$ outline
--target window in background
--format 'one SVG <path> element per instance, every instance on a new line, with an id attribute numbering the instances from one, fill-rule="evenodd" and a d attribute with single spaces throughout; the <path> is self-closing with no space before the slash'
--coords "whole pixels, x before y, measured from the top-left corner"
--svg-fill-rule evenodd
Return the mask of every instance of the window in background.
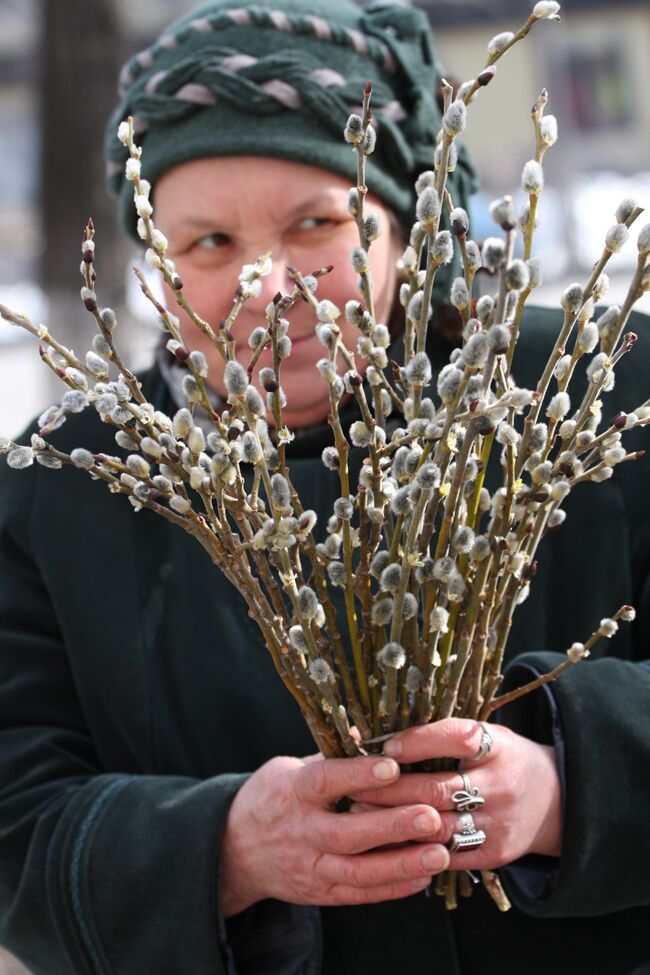
<path id="1" fill-rule="evenodd" d="M 558 86 L 564 92 L 565 108 L 571 125 L 580 131 L 587 132 L 629 126 L 634 120 L 631 92 L 622 50 L 618 44 L 608 42 L 597 48 L 585 49 L 574 47 L 567 50 L 565 61 L 558 67 L 562 83 Z"/>

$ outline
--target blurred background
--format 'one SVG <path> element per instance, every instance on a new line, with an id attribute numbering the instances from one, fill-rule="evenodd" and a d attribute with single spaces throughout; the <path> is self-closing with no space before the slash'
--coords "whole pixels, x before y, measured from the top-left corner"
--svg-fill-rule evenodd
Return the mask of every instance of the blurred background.
<path id="1" fill-rule="evenodd" d="M 145 363 L 158 333 L 145 304 L 133 290 L 129 268 L 137 256 L 117 232 L 112 203 L 104 190 L 102 150 L 103 125 L 114 104 L 116 72 L 127 58 L 152 41 L 163 25 L 195 5 L 189 0 L 0 0 L 0 301 L 48 325 L 81 352 L 90 345 L 90 322 L 79 301 L 79 246 L 84 225 L 91 214 L 96 226 L 100 299 L 119 310 L 121 346 L 134 369 Z M 477 112 L 472 111 L 466 141 L 481 177 L 482 189 L 473 202 L 472 234 L 478 241 L 494 232 L 486 211 L 489 200 L 517 186 L 522 165 L 533 153 L 533 131 L 529 119 L 531 106 L 544 85 L 551 95 L 547 111 L 558 118 L 561 139 L 545 158 L 547 185 L 541 200 L 537 252 L 545 261 L 545 280 L 537 301 L 555 303 L 567 282 L 586 279 L 619 199 L 632 194 L 646 207 L 650 202 L 650 8 L 649 0 L 565 0 L 562 25 L 539 24 L 530 41 L 516 47 L 499 68 L 496 80 L 481 93 Z M 474 76 L 485 60 L 485 44 L 495 33 L 520 27 L 533 4 L 524 0 L 437 0 L 417 5 L 428 11 L 444 67 L 458 82 Z M 15 436 L 33 415 L 60 397 L 60 385 L 40 362 L 34 339 L 0 321 L 0 432 Z M 612 263 L 610 301 L 619 300 L 636 254 L 632 245 Z M 0 950 L 0 975 L 13 975 L 24 970 Z M 650 294 L 640 306 L 650 312 Z"/>
<path id="2" fill-rule="evenodd" d="M 89 345 L 90 323 L 78 300 L 78 256 L 82 229 L 91 214 L 97 228 L 98 286 L 102 301 L 120 312 L 120 342 L 128 360 L 136 369 L 146 361 L 157 332 L 147 305 L 133 288 L 129 268 L 137 256 L 116 229 L 112 203 L 103 188 L 102 129 L 115 100 L 115 79 L 122 62 L 153 39 L 170 20 L 194 6 L 194 0 L 92 0 L 0 0 L 0 301 L 49 325 L 81 352 Z M 537 252 L 545 261 L 544 287 L 535 296 L 543 303 L 555 303 L 565 283 L 585 277 L 599 250 L 617 202 L 627 194 L 650 203 L 650 100 L 641 93 L 650 91 L 650 6 L 646 0 L 566 0 L 562 24 L 539 24 L 529 41 L 516 47 L 499 68 L 496 80 L 480 94 L 478 111 L 472 112 L 466 140 L 481 177 L 482 189 L 473 202 L 472 234 L 478 241 L 494 231 L 486 211 L 491 199 L 518 186 L 522 164 L 533 154 L 533 131 L 529 118 L 531 106 L 544 85 L 550 90 L 548 110 L 559 118 L 560 141 L 544 158 L 548 185 L 541 199 Z M 501 30 L 517 29 L 531 8 L 527 0 L 437 0 L 417 4 L 429 13 L 444 69 L 459 82 L 473 76 L 484 62 L 486 41 Z M 56 381 L 40 362 L 34 341 L 16 329 L 0 321 L 0 431 L 15 435 L 34 414 L 61 395 Z M 635 257 L 632 245 L 612 263 L 611 301 L 617 301 Z M 650 295 L 645 295 L 644 306 L 650 311 Z"/>

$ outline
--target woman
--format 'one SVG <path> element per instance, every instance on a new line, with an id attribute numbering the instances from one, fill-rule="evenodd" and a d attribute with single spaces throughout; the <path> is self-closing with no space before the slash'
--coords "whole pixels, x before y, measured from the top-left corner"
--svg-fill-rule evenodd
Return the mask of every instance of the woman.
<path id="1" fill-rule="evenodd" d="M 513 659 L 506 680 L 513 685 L 554 666 L 560 653 L 610 607 L 635 601 L 641 625 L 616 643 L 616 655 L 575 668 L 555 687 L 504 711 L 486 755 L 477 723 L 458 719 L 405 732 L 392 743 L 392 758 L 320 760 L 238 597 L 189 537 L 143 512 L 136 520 L 129 509 L 76 472 L 31 471 L 2 480 L 0 571 L 0 931 L 2 939 L 35 973 L 365 972 L 434 967 L 446 973 L 597 971 L 623 975 L 644 971 L 650 853 L 642 826 L 650 736 L 640 720 L 650 687 L 650 672 L 642 666 L 648 543 L 646 510 L 626 471 L 570 507 L 568 527 L 549 540 L 533 598 L 520 609 L 510 643 Z M 425 17 L 414 10 L 379 3 L 363 11 L 343 0 L 247 4 L 210 2 L 174 26 L 122 73 L 123 99 L 110 128 L 108 157 L 123 164 L 112 134 L 125 114 L 135 114 L 159 225 L 196 311 L 213 323 L 228 310 L 240 266 L 272 248 L 275 269 L 238 319 L 236 340 L 242 348 L 273 293 L 286 288 L 285 264 L 311 270 L 355 245 L 356 226 L 345 208 L 355 160 L 340 131 L 368 78 L 373 78 L 380 142 L 370 165 L 371 206 L 385 229 L 372 251 L 378 316 L 389 322 L 396 288 L 394 262 L 411 217 L 413 179 L 432 162 L 436 72 Z M 330 511 L 336 486 L 322 476 L 320 452 L 329 441 L 323 388 L 309 370 L 319 354 L 306 312 L 299 309 L 292 325 L 295 349 L 282 379 L 290 402 L 286 417 L 296 433 L 289 460 L 296 489 L 319 513 Z M 449 841 L 459 825 L 450 794 L 461 785 L 458 774 L 400 775 L 399 765 L 437 756 L 457 757 L 487 803 L 473 816 L 488 838 L 478 849 L 450 854 Z M 422 892 L 440 870 L 503 867 L 503 880 L 516 907 L 502 916 L 480 889 L 452 915 Z M 531 385 L 554 337 L 552 316 L 539 313 L 528 324 L 514 369 L 521 385 Z M 112 434 L 84 412 L 58 433 L 61 446 L 113 450 Z M 143 380 L 147 399 L 173 413 L 178 387 L 163 355 Z M 321 285 L 321 294 L 340 304 L 354 292 L 354 276 L 344 260 Z M 641 399 L 642 377 L 633 365 L 621 373 L 624 396 L 606 405 L 615 411 Z M 224 393 L 220 360 L 206 346 L 213 390 Z M 457 202 L 462 204 L 470 179 L 462 167 L 450 182 Z M 439 368 L 450 349 L 434 330 L 429 351 Z M 345 794 L 358 802 L 352 813 L 335 813 L 334 801 Z M 119 198 L 123 220 L 133 228 L 128 186 Z M 200 346 L 186 319 L 180 320 L 190 346 Z"/>

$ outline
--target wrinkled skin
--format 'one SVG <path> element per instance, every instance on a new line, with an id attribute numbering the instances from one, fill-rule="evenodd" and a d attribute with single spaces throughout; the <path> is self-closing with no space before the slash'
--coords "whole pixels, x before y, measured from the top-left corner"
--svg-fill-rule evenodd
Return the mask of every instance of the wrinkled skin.
<path id="1" fill-rule="evenodd" d="M 271 250 L 274 270 L 262 280 L 262 294 L 246 302 L 233 327 L 237 358 L 246 366 L 252 355 L 247 343 L 252 329 L 265 323 L 265 308 L 277 292 L 291 293 L 294 287 L 286 268 L 290 264 L 306 275 L 337 260 L 334 270 L 320 281 L 317 297 L 331 299 L 342 311 L 347 301 L 358 296 L 357 276 L 347 257 L 359 243 L 357 225 L 347 208 L 349 181 L 330 172 L 301 164 L 271 159 L 228 157 L 195 160 L 169 169 L 156 183 L 153 194 L 156 224 L 169 239 L 168 255 L 175 263 L 192 308 L 208 322 L 218 325 L 230 312 L 241 267 Z M 285 424 L 292 429 L 324 420 L 329 408 L 328 386 L 318 374 L 314 363 L 327 353 L 315 335 L 313 311 L 302 301 L 291 311 L 289 335 L 293 343 L 292 355 L 282 363 L 281 382 L 288 401 L 283 413 Z M 395 263 L 403 245 L 394 229 L 395 221 L 379 200 L 369 195 L 365 213 L 378 216 L 383 232 L 370 249 L 376 320 L 385 323 L 391 310 L 396 286 Z M 210 384 L 223 396 L 224 362 L 210 341 L 199 332 L 170 296 L 169 304 L 180 317 L 182 334 L 189 347 L 202 350 L 208 358 Z M 344 343 L 354 352 L 359 332 L 342 317 L 339 322 Z M 273 364 L 269 351 L 260 358 L 259 368 Z"/>
<path id="2" fill-rule="evenodd" d="M 486 758 L 476 760 L 482 732 L 476 721 L 451 719 L 404 731 L 391 744 L 401 743 L 399 761 L 405 764 L 438 757 L 461 758 L 461 766 L 487 802 L 472 814 L 476 827 L 485 831 L 488 839 L 482 846 L 450 855 L 446 846 L 460 826 L 450 795 L 463 786 L 459 773 L 400 774 L 397 763 L 380 758 L 333 759 L 277 757 L 266 763 L 245 783 L 232 804 L 222 845 L 221 904 L 227 917 L 264 898 L 325 906 L 378 902 L 405 897 L 425 888 L 432 876 L 445 869 L 494 869 L 531 852 L 559 857 L 561 842 L 561 794 L 554 750 L 519 736 L 503 726 L 489 725 L 494 744 Z M 356 800 L 349 813 L 336 813 L 333 803 L 343 795 Z"/>

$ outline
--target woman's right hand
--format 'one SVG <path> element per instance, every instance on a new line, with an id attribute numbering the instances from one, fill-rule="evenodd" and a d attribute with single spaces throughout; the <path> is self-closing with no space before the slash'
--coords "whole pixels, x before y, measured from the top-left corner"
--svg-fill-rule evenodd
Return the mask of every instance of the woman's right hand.
<path id="1" fill-rule="evenodd" d="M 426 888 L 432 876 L 448 867 L 448 850 L 436 840 L 443 830 L 439 813 L 429 805 L 419 804 L 345 813 L 335 812 L 336 799 L 368 789 L 393 785 L 401 775 L 398 764 L 390 759 L 378 757 L 327 759 L 316 756 L 304 759 L 277 756 L 259 768 L 240 789 L 231 806 L 221 847 L 221 904 L 226 918 L 261 900 L 271 898 L 287 902 L 322 906 L 371 903 L 406 897 Z"/>

